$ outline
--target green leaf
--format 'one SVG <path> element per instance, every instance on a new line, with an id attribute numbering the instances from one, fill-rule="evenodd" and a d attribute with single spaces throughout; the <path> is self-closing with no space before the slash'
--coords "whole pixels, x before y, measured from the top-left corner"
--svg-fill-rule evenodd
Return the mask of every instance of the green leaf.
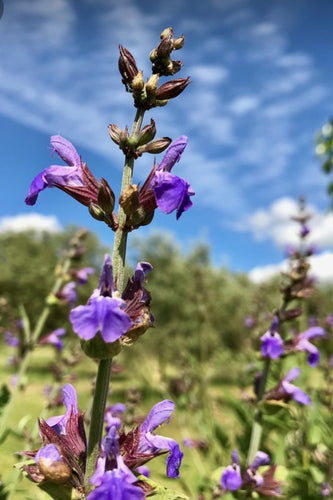
<path id="1" fill-rule="evenodd" d="M 45 482 L 38 484 L 38 486 L 39 490 L 40 489 L 49 495 L 49 497 L 55 500 L 71 500 L 72 496 L 72 487 L 71 487 L 67 485 L 57 484 L 49 482 Z"/>

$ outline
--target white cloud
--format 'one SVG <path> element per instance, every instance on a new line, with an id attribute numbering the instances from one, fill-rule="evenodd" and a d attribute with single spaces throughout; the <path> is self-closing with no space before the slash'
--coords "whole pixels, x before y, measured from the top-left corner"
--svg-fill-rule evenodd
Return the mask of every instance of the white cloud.
<path id="1" fill-rule="evenodd" d="M 204 86 L 208 84 L 209 85 L 219 85 L 228 78 L 229 74 L 229 70 L 225 67 L 221 65 L 198 64 L 194 66 L 187 68 L 187 73 L 191 76 L 192 80 L 196 81 L 196 85 Z"/>
<path id="2" fill-rule="evenodd" d="M 333 284 L 333 252 L 327 251 L 321 254 L 312 256 L 309 260 L 310 265 L 311 265 L 309 273 L 310 276 L 315 278 L 319 284 Z M 267 281 L 279 274 L 288 270 L 288 263 L 286 260 L 277 264 L 273 264 L 264 266 L 258 266 L 252 269 L 248 274 L 250 279 L 255 283 L 259 283 Z"/>
<path id="3" fill-rule="evenodd" d="M 235 228 L 243 232 L 251 232 L 257 241 L 270 240 L 279 247 L 284 247 L 289 244 L 296 245 L 299 241 L 299 224 L 290 218 L 298 214 L 298 203 L 293 199 L 285 197 L 276 200 L 266 209 L 261 208 L 244 218 L 235 225 Z M 307 240 L 310 243 L 314 244 L 320 248 L 328 248 L 333 247 L 333 213 L 321 213 L 313 205 L 307 205 L 307 212 L 312 216 L 307 223 L 311 231 Z"/>
<path id="4" fill-rule="evenodd" d="M 52 215 L 48 216 L 37 213 L 32 213 L 28 214 L 19 214 L 15 216 L 5 216 L 0 219 L 0 233 L 8 232 L 12 232 L 33 231 L 38 232 L 45 231 L 53 233 L 61 230 L 61 226 L 56 216 Z"/>

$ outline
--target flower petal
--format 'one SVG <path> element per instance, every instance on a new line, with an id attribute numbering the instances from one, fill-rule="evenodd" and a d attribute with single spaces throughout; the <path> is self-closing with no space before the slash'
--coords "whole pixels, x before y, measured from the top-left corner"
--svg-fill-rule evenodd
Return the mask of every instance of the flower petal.
<path id="1" fill-rule="evenodd" d="M 165 422 L 169 420 L 175 408 L 175 404 L 170 400 L 163 400 L 152 407 L 152 408 L 145 420 L 141 426 L 141 432 L 142 434 L 153 431 L 158 427 Z"/>
<path id="2" fill-rule="evenodd" d="M 59 135 L 55 135 L 51 137 L 50 143 L 51 141 L 52 150 L 56 152 L 69 166 L 78 166 L 81 164 L 81 160 L 74 146 L 66 139 Z"/>
<path id="3" fill-rule="evenodd" d="M 162 170 L 170 172 L 175 163 L 179 161 L 184 150 L 187 144 L 187 136 L 183 135 L 176 140 L 172 142 L 166 151 L 162 161 L 157 168 L 158 171 Z"/>

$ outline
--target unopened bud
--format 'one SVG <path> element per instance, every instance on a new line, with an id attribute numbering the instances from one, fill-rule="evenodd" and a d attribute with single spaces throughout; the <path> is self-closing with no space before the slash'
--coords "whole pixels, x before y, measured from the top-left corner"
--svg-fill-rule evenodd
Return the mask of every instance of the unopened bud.
<path id="1" fill-rule="evenodd" d="M 129 136 L 128 132 L 128 128 L 127 126 L 122 130 L 121 131 L 119 135 L 119 146 L 121 149 L 125 148 L 123 147 L 128 145 L 127 144 Z"/>
<path id="2" fill-rule="evenodd" d="M 134 92 L 141 92 L 144 87 L 144 82 L 143 73 L 141 69 L 133 79 L 131 83 L 131 87 Z"/>
<path id="3" fill-rule="evenodd" d="M 159 77 L 159 75 L 158 74 L 154 74 L 150 76 L 145 86 L 145 88 L 148 96 L 149 95 L 153 95 L 156 91 L 158 83 Z"/>
<path id="4" fill-rule="evenodd" d="M 172 141 L 172 139 L 167 137 L 164 137 L 154 140 L 142 147 L 137 149 L 137 153 L 140 155 L 145 152 L 153 154 L 158 154 L 162 152 L 169 146 Z"/>
<path id="5" fill-rule="evenodd" d="M 174 50 L 177 50 L 181 49 L 184 45 L 185 38 L 182 34 L 182 36 L 178 37 L 177 38 L 173 40 L 173 46 Z"/>
<path id="6" fill-rule="evenodd" d="M 181 94 L 186 87 L 187 87 L 190 82 L 190 78 L 188 77 L 186 78 L 175 79 L 161 85 L 157 90 L 155 95 L 157 100 L 162 100 L 174 98 Z"/>
<path id="7" fill-rule="evenodd" d="M 103 177 L 101 180 L 100 186 L 97 197 L 98 203 L 99 207 L 100 206 L 104 213 L 109 215 L 113 213 L 115 202 L 115 196 L 113 191 L 106 180 Z"/>
<path id="8" fill-rule="evenodd" d="M 54 461 L 48 458 L 41 457 L 38 462 L 38 468 L 41 473 L 45 476 L 45 479 L 53 483 L 60 484 L 66 483 L 69 479 L 71 475 L 71 470 L 68 465 L 63 462 L 59 461 Z"/>
<path id="9" fill-rule="evenodd" d="M 93 218 L 100 221 L 104 221 L 105 217 L 105 216 L 104 212 L 100 206 L 92 202 L 89 203 L 88 209 Z"/>
<path id="10" fill-rule="evenodd" d="M 150 52 L 150 57 L 149 55 L 151 62 L 155 63 L 154 62 L 158 59 L 158 56 L 156 48 L 154 49 Z"/>
<path id="11" fill-rule="evenodd" d="M 132 214 L 126 222 L 127 222 L 129 226 L 131 226 L 135 228 L 142 226 L 148 225 L 152 220 L 153 219 L 155 210 L 153 209 L 147 212 L 144 210 L 143 206 L 139 206 L 137 210 Z"/>
<path id="12" fill-rule="evenodd" d="M 134 78 L 138 73 L 138 69 L 135 60 L 133 56 L 127 49 L 120 45 L 119 47 L 120 55 L 118 62 L 119 71 L 122 77 L 122 81 L 126 87 L 127 91 L 131 89 L 131 84 Z"/>
<path id="13" fill-rule="evenodd" d="M 169 37 L 164 37 L 158 46 L 156 50 L 157 50 L 157 54 L 159 59 L 165 59 L 169 57 L 173 49 L 173 42 L 171 38 L 171 35 L 170 37 L 168 36 Z"/>
<path id="14" fill-rule="evenodd" d="M 126 215 L 130 216 L 131 215 L 136 211 L 139 205 L 139 200 L 138 185 L 130 185 L 121 193 L 119 201 L 120 206 L 122 207 Z"/>
<path id="15" fill-rule="evenodd" d="M 166 28 L 161 32 L 160 37 L 162 39 L 168 37 L 172 37 L 173 33 L 173 31 L 172 27 L 168 27 Z"/>
<path id="16" fill-rule="evenodd" d="M 140 146 L 147 144 L 150 141 L 155 137 L 156 131 L 155 121 L 152 118 L 150 124 L 142 128 L 137 139 L 137 145 Z"/>
<path id="17" fill-rule="evenodd" d="M 118 145 L 120 144 L 120 135 L 122 131 L 118 126 L 114 124 L 110 124 L 108 127 L 109 134 L 111 139 Z"/>

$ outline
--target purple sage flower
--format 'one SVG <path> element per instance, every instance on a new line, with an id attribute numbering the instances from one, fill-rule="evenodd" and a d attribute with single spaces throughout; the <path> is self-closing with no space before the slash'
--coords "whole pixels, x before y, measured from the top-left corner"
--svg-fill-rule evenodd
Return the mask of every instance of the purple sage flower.
<path id="1" fill-rule="evenodd" d="M 169 146 L 160 164 L 154 165 L 148 177 L 139 192 L 139 202 L 147 213 L 153 213 L 157 206 L 163 213 L 168 214 L 176 210 L 176 218 L 179 219 L 183 212 L 188 210 L 193 204 L 190 198 L 195 193 L 187 181 L 170 173 L 176 162 L 178 162 L 187 144 L 187 136 L 181 136 Z"/>
<path id="2" fill-rule="evenodd" d="M 170 438 L 158 435 L 153 432 L 164 423 L 168 423 L 176 405 L 170 400 L 165 400 L 154 405 L 147 417 L 140 427 L 140 436 L 138 450 L 139 453 L 157 455 L 168 449 L 169 453 L 166 463 L 167 463 L 167 477 L 179 478 L 179 469 L 184 454 L 181 451 L 177 442 Z"/>
<path id="3" fill-rule="evenodd" d="M 78 414 L 77 401 L 77 397 L 76 392 L 74 388 L 71 384 L 66 384 L 62 389 L 63 403 L 66 408 L 66 413 L 63 415 L 51 417 L 45 421 L 51 427 L 59 434 L 66 434 L 66 426 L 69 419 L 72 414 L 74 415 Z"/>
<path id="4" fill-rule="evenodd" d="M 94 290 L 86 305 L 80 305 L 70 311 L 70 319 L 73 329 L 79 336 L 85 340 L 90 340 L 99 332 L 105 342 L 114 342 L 130 329 L 132 323 L 130 317 L 124 310 L 127 302 L 120 298 L 113 281 L 112 269 L 112 265 L 110 256 L 106 254 L 99 282 L 98 288 Z"/>
<path id="5" fill-rule="evenodd" d="M 273 389 L 266 394 L 266 399 L 282 400 L 288 402 L 292 399 L 304 405 L 311 405 L 311 400 L 309 396 L 299 388 L 291 383 L 291 381 L 297 378 L 300 374 L 300 368 L 292 368 L 287 374 L 280 382 L 277 387 Z"/>
<path id="6" fill-rule="evenodd" d="M 250 484 L 251 486 L 255 486 L 255 488 L 259 488 L 263 485 L 264 479 L 262 475 L 258 471 L 259 467 L 264 466 L 270 464 L 270 459 L 269 455 L 262 451 L 258 451 L 251 465 L 246 468 L 245 475 L 245 482 Z"/>
<path id="7" fill-rule="evenodd" d="M 144 464 L 156 456 L 168 452 L 167 463 L 167 477 L 179 478 L 179 469 L 183 455 L 176 441 L 170 438 L 158 435 L 153 432 L 164 423 L 169 421 L 175 406 L 173 402 L 169 400 L 164 400 L 154 406 L 142 424 L 131 430 L 128 434 L 122 433 L 120 437 L 120 452 L 125 464 L 131 469 L 135 469 Z"/>
<path id="8" fill-rule="evenodd" d="M 220 482 L 224 490 L 235 491 L 239 489 L 242 485 L 242 478 L 237 451 L 234 450 L 232 453 L 232 464 L 226 467 L 220 479 Z"/>
<path id="9" fill-rule="evenodd" d="M 55 346 L 58 351 L 59 349 L 59 351 L 63 349 L 63 344 L 62 339 L 58 338 L 66 334 L 66 330 L 62 328 L 60 328 L 53 331 L 47 335 L 41 338 L 38 343 L 41 344 L 51 344 Z"/>
<path id="10" fill-rule="evenodd" d="M 326 335 L 326 333 L 324 329 L 318 326 L 313 326 L 308 329 L 294 338 L 291 345 L 293 350 L 300 351 L 307 351 L 308 355 L 307 361 L 310 366 L 313 367 L 317 366 L 320 358 L 320 353 L 316 346 L 315 346 L 308 340 L 314 338 L 322 337 Z"/>
<path id="11" fill-rule="evenodd" d="M 56 152 L 68 166 L 53 165 L 45 169 L 36 176 L 31 183 L 28 194 L 24 202 L 28 205 L 33 205 L 36 203 L 39 193 L 47 187 L 57 187 L 66 192 L 84 205 L 89 206 L 92 202 L 97 204 L 97 197 L 99 188 L 99 184 L 84 162 L 83 164 L 81 159 L 74 146 L 64 138 L 58 135 L 51 136 L 51 147 L 53 152 Z"/>
<path id="12" fill-rule="evenodd" d="M 283 354 L 284 350 L 284 344 L 282 339 L 277 330 L 279 323 L 277 316 L 275 316 L 271 324 L 270 328 L 261 338 L 261 352 L 263 357 L 269 357 L 272 359 L 277 359 Z"/>

